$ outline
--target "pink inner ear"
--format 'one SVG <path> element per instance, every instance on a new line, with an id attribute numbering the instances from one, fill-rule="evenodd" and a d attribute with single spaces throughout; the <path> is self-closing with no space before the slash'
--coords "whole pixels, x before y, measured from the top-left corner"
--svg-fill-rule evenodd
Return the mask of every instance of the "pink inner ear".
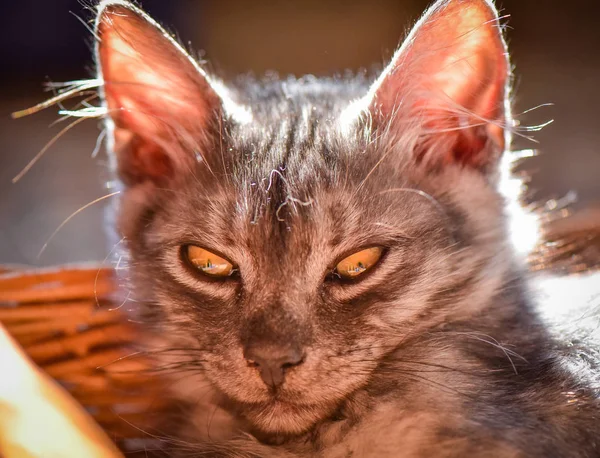
<path id="1" fill-rule="evenodd" d="M 499 148 L 503 148 L 504 139 L 502 125 L 505 120 L 505 89 L 509 73 L 505 45 L 501 36 L 496 12 L 486 0 L 445 0 L 437 3 L 424 17 L 411 33 L 405 44 L 396 54 L 375 88 L 372 108 L 389 121 L 403 115 L 420 117 L 423 121 L 424 130 L 437 138 L 424 138 L 424 144 L 441 143 L 449 146 L 442 160 L 467 163 L 477 166 L 488 161 L 486 149 L 490 140 Z"/>
<path id="2" fill-rule="evenodd" d="M 182 49 L 161 29 L 148 18 L 139 16 L 140 12 L 135 12 L 125 7 L 116 5 L 104 11 L 98 26 L 98 32 L 102 40 L 99 46 L 99 56 L 105 88 L 105 97 L 109 109 L 122 111 L 121 117 L 130 129 L 145 133 L 159 133 L 160 125 L 189 129 L 204 123 L 211 108 L 209 104 L 215 101 L 216 96 L 205 79 Z"/>
<path id="3" fill-rule="evenodd" d="M 506 72 L 505 60 L 502 47 L 497 46 L 498 33 L 489 22 L 491 18 L 484 16 L 479 8 L 472 6 L 459 11 L 455 10 L 447 11 L 449 16 L 446 20 L 432 22 L 429 38 L 448 39 L 453 40 L 446 49 L 439 49 L 439 62 L 432 58 L 427 64 L 426 72 L 433 75 L 431 86 L 438 89 L 453 101 L 486 117 L 493 114 L 498 100 L 498 85 L 504 80 Z M 420 47 L 426 46 L 430 49 L 436 50 L 436 41 L 429 43 L 425 40 Z M 421 52 L 427 52 L 425 48 Z"/>
<path id="4" fill-rule="evenodd" d="M 221 101 L 198 66 L 168 34 L 142 11 L 131 5 L 109 3 L 100 11 L 96 25 L 99 38 L 97 57 L 104 83 L 104 99 L 115 126 L 115 153 L 130 156 L 119 158 L 119 168 L 124 176 L 154 179 L 172 171 L 178 163 L 192 160 L 192 150 L 201 150 L 201 142 L 205 139 L 210 119 L 219 111 Z"/>

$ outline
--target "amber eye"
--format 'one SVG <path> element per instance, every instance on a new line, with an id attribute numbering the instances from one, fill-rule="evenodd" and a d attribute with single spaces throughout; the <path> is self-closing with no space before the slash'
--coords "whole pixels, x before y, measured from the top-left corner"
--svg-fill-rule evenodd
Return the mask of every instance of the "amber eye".
<path id="1" fill-rule="evenodd" d="M 184 255 L 193 266 L 203 273 L 211 277 L 226 277 L 231 276 L 234 271 L 234 266 L 228 260 L 205 249 L 194 245 L 189 245 L 184 248 Z"/>
<path id="2" fill-rule="evenodd" d="M 337 264 L 335 269 L 337 274 L 344 279 L 352 279 L 357 277 L 364 273 L 374 266 L 380 259 L 384 250 L 379 247 L 373 247 L 371 248 L 364 249 L 345 258 Z"/>

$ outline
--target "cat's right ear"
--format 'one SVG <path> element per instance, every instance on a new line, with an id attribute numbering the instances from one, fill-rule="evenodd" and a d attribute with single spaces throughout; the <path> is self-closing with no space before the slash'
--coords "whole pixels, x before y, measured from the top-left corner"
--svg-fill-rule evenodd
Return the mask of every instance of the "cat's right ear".
<path id="1" fill-rule="evenodd" d="M 119 174 L 126 185 L 133 185 L 144 181 L 163 182 L 177 175 L 183 167 L 190 168 L 186 163 L 204 155 L 211 129 L 223 112 L 224 101 L 223 94 L 215 90 L 215 85 L 199 66 L 169 34 L 144 12 L 132 4 L 122 0 L 107 0 L 99 4 L 95 30 L 97 39 L 96 54 L 99 77 L 103 82 L 101 93 L 112 132 L 109 148 L 113 150 Z"/>
<path id="2" fill-rule="evenodd" d="M 491 0 L 437 0 L 416 25 L 384 71 L 372 86 L 368 94 L 357 106 L 369 114 L 378 132 L 409 133 L 412 140 L 411 148 L 413 156 L 420 162 L 438 167 L 453 163 L 484 171 L 492 170 L 505 147 L 510 117 L 507 100 L 510 68 L 497 10 Z"/>

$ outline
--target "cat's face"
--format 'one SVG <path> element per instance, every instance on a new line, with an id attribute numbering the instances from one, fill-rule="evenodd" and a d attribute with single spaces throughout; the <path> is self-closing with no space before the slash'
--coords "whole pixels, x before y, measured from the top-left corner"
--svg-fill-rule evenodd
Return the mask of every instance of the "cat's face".
<path id="1" fill-rule="evenodd" d="M 212 386 L 234 403 L 255 427 L 269 433 L 300 433 L 335 410 L 348 395 L 371 382 L 385 368 L 387 356 L 405 346 L 408 357 L 424 332 L 443 323 L 477 313 L 499 286 L 508 258 L 500 198 L 493 188 L 497 157 L 503 149 L 507 64 L 494 10 L 486 1 L 442 1 L 431 9 L 376 83 L 370 87 L 361 81 L 295 81 L 254 83 L 228 90 L 206 76 L 156 25 L 130 4 L 103 2 L 96 27 L 102 40 L 98 50 L 118 172 L 124 183 L 119 225 L 129 250 L 134 299 L 146 303 L 149 318 L 173 347 L 181 348 Z"/>

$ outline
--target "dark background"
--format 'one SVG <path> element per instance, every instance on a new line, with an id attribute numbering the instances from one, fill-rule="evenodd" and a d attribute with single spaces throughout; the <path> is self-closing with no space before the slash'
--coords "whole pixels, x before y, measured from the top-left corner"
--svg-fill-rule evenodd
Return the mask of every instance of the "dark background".
<path id="1" fill-rule="evenodd" d="M 61 138 L 20 182 L 11 185 L 11 179 L 65 124 L 49 127 L 58 117 L 55 108 L 20 120 L 10 120 L 10 112 L 32 106 L 48 97 L 41 89 L 44 81 L 64 81 L 89 77 L 91 65 L 90 34 L 74 14 L 88 21 L 93 14 L 84 8 L 91 1 L 61 0 L 1 0 L 0 9 L 0 263 L 22 263 L 42 265 L 88 260 L 102 260 L 108 252 L 102 221 L 103 204 L 92 206 L 74 217 L 53 239 L 38 260 L 37 253 L 57 227 L 75 210 L 108 192 L 103 183 L 104 157 L 91 158 L 98 133 L 98 122 L 91 120 L 79 125 Z M 269 70 L 300 75 L 306 73 L 321 75 L 383 63 L 427 5 L 426 0 L 372 0 L 368 1 L 328 0 L 286 1 L 200 0 L 147 0 L 141 5 L 186 43 L 191 42 L 223 77 L 242 72 L 262 73 Z M 555 104 L 520 117 L 524 124 L 538 124 L 553 118 L 556 122 L 535 135 L 539 144 L 519 140 L 518 147 L 539 148 L 543 154 L 536 162 L 541 171 L 533 186 L 558 196 L 575 189 L 583 203 L 600 201 L 600 120 L 597 113 L 600 108 L 600 1 L 577 1 L 502 0 L 498 2 L 503 14 L 510 14 L 508 36 L 516 71 L 516 114 L 545 103 Z"/>

